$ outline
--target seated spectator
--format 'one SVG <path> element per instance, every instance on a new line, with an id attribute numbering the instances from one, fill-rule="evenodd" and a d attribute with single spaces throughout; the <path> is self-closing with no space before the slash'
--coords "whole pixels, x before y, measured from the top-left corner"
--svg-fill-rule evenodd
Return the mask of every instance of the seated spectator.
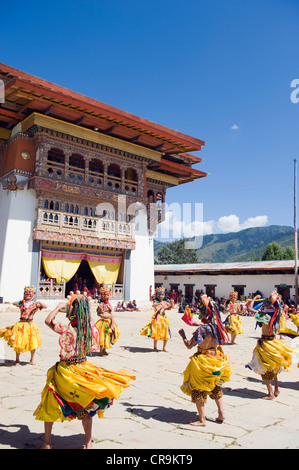
<path id="1" fill-rule="evenodd" d="M 134 308 L 133 304 L 130 300 L 127 304 L 126 310 L 129 311 L 133 311 L 134 309 Z"/>

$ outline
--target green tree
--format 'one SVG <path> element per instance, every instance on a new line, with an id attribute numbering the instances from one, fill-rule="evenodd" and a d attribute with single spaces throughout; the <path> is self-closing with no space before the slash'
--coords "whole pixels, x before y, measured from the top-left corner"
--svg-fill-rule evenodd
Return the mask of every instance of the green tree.
<path id="1" fill-rule="evenodd" d="M 170 249 L 166 246 L 162 246 L 156 256 L 157 264 L 173 264 L 173 254 L 171 249 Z"/>
<path id="2" fill-rule="evenodd" d="M 197 263 L 198 261 L 195 249 L 190 249 L 185 247 L 185 243 L 188 239 L 181 239 L 175 241 L 171 243 L 167 246 L 162 246 L 156 256 L 157 262 L 159 264 L 188 264 Z"/>
<path id="3" fill-rule="evenodd" d="M 174 242 L 171 244 L 171 248 L 173 252 L 173 259 L 174 264 L 188 264 L 197 263 L 198 261 L 196 252 L 194 249 L 190 249 L 185 247 L 185 244 L 188 240 L 184 238 Z"/>
<path id="4" fill-rule="evenodd" d="M 289 246 L 287 246 L 284 253 L 284 259 L 289 260 L 293 260 L 295 256 L 294 250 Z"/>
<path id="5" fill-rule="evenodd" d="M 262 260 L 281 260 L 285 259 L 283 251 L 280 245 L 276 242 L 272 242 L 267 245 L 267 246 L 262 257 Z"/>

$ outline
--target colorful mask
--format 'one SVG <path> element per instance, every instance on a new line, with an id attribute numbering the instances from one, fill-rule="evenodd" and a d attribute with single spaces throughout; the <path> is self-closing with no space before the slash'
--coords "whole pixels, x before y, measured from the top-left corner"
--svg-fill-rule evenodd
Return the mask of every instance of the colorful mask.
<path id="1" fill-rule="evenodd" d="M 232 302 L 236 302 L 238 298 L 238 292 L 234 291 L 232 291 L 231 293 L 230 291 L 229 297 Z"/>
<path id="2" fill-rule="evenodd" d="M 100 289 L 100 293 L 103 298 L 109 298 L 111 295 L 111 290 L 107 287 L 103 287 Z"/>
<path id="3" fill-rule="evenodd" d="M 24 288 L 24 300 L 26 296 L 27 297 L 30 297 L 30 300 L 33 300 L 36 294 L 36 289 L 34 287 L 30 286 Z"/>
<path id="4" fill-rule="evenodd" d="M 165 288 L 161 287 L 157 287 L 155 291 L 156 295 L 164 295 L 165 293 Z"/>

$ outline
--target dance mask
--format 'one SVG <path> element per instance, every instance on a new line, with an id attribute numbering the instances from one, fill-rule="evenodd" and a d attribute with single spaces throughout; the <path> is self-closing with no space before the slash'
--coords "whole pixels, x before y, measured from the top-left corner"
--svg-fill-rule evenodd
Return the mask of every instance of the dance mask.
<path id="1" fill-rule="evenodd" d="M 102 287 L 100 290 L 100 294 L 103 300 L 107 303 L 109 299 L 111 296 L 111 290 L 107 287 Z"/>
<path id="2" fill-rule="evenodd" d="M 230 291 L 229 298 L 231 302 L 236 302 L 238 298 L 238 292 L 234 291 L 232 291 L 231 293 Z"/>
<path id="3" fill-rule="evenodd" d="M 34 287 L 30 286 L 24 288 L 24 299 L 28 301 L 29 300 L 33 300 L 36 294 L 36 289 Z"/>

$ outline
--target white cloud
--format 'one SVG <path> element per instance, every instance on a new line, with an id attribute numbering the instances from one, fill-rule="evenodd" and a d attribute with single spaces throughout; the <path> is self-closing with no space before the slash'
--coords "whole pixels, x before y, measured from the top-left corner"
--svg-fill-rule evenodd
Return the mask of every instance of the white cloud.
<path id="1" fill-rule="evenodd" d="M 219 218 L 216 224 L 216 229 L 222 233 L 235 232 L 245 229 L 255 227 L 263 226 L 267 225 L 268 221 L 268 217 L 266 215 L 253 217 L 250 217 L 240 224 L 240 218 L 236 215 L 232 214 L 228 216 L 224 216 Z"/>
<path id="2" fill-rule="evenodd" d="M 240 222 L 240 218 L 236 215 L 232 214 L 218 218 L 218 220 L 211 220 L 207 221 L 199 220 L 185 221 L 183 216 L 182 221 L 179 214 L 175 214 L 170 211 L 165 213 L 165 219 L 158 227 L 158 238 L 169 239 L 190 238 L 196 236 L 198 237 L 215 233 L 222 233 L 237 232 L 244 229 L 255 227 L 267 226 L 268 218 L 265 214 L 247 218 L 244 222 Z"/>
<path id="3" fill-rule="evenodd" d="M 233 125 L 229 128 L 232 130 L 238 130 L 239 128 L 240 127 L 236 124 Z"/>

